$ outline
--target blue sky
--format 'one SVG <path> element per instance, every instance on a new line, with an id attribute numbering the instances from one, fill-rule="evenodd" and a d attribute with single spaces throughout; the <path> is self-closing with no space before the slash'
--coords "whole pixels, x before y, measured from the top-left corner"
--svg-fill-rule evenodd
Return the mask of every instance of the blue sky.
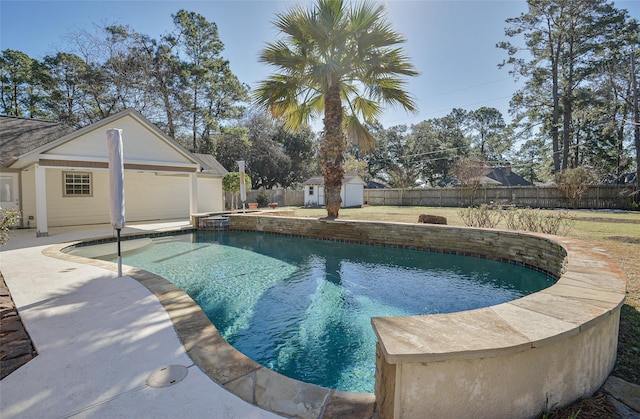
<path id="1" fill-rule="evenodd" d="M 406 37 L 405 51 L 421 74 L 408 80 L 407 88 L 415 97 L 419 110 L 417 115 L 407 114 L 401 110 L 388 109 L 380 120 L 385 127 L 403 124 L 408 125 L 447 114 L 455 107 L 472 110 L 485 106 L 498 108 L 508 121 L 508 101 L 519 86 L 509 74 L 507 69 L 498 69 L 497 65 L 506 57 L 506 52 L 494 46 L 504 39 L 505 19 L 517 16 L 526 10 L 526 0 L 386 0 L 388 18 L 396 29 Z M 92 31 L 94 26 L 116 23 L 129 25 L 137 31 L 155 38 L 173 29 L 171 15 L 182 9 L 197 12 L 218 25 L 219 35 L 225 46 L 222 55 L 229 60 L 233 71 L 241 81 L 253 87 L 273 71 L 268 66 L 258 63 L 257 56 L 266 43 L 277 39 L 277 33 L 272 24 L 276 13 L 285 11 L 295 3 L 310 6 L 312 1 L 280 1 L 264 0 L 244 1 L 204 0 L 196 1 L 156 0 L 120 1 L 116 0 L 76 1 L 22 1 L 1 0 L 0 5 L 0 49 L 17 49 L 37 59 L 65 49 L 65 36 L 81 29 Z M 640 20 L 640 0 L 622 0 L 614 2 L 617 7 L 627 9 L 632 17 Z"/>

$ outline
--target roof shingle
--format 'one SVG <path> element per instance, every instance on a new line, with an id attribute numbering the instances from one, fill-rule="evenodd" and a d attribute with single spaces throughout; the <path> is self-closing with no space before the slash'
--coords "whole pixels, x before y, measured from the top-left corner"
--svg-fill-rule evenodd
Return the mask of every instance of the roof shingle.
<path id="1" fill-rule="evenodd" d="M 34 119 L 30 119 L 4 115 L 0 115 L 0 167 L 7 167 L 14 159 L 50 142 L 54 141 L 74 131 L 73 128 L 60 123 Z"/>

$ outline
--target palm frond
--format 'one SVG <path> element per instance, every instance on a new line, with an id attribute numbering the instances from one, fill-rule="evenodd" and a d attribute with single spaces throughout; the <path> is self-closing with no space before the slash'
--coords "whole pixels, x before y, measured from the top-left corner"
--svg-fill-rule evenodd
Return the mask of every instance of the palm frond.
<path id="1" fill-rule="evenodd" d="M 306 10 L 296 5 L 286 13 L 278 16 L 275 25 L 285 36 L 281 39 L 268 45 L 259 56 L 260 61 L 273 65 L 279 72 L 261 84 L 254 94 L 255 103 L 271 110 L 274 115 L 289 118 L 294 125 L 321 113 L 325 104 L 324 95 L 338 83 L 345 112 L 347 135 L 366 140 L 362 143 L 367 147 L 368 136 L 362 133 L 366 131 L 363 124 L 355 120 L 360 118 L 368 124 L 380 118 L 384 103 L 402 107 L 409 111 L 416 111 L 414 99 L 406 92 L 403 77 L 418 74 L 399 46 L 405 42 L 404 36 L 394 30 L 386 19 L 386 10 L 383 5 L 366 1 L 348 6 L 346 0 L 318 0 L 314 6 Z"/>
<path id="2" fill-rule="evenodd" d="M 352 103 L 355 115 L 359 115 L 364 121 L 369 122 L 373 122 L 381 116 L 382 112 L 382 108 L 380 105 L 379 101 L 374 100 L 366 98 L 362 96 L 359 96 L 354 99 Z"/>
<path id="3" fill-rule="evenodd" d="M 417 110 L 413 97 L 402 88 L 405 82 L 400 79 L 392 79 L 386 79 L 386 83 L 378 83 L 374 85 L 370 85 L 368 88 L 371 96 L 380 100 L 393 106 L 400 106 L 409 112 L 416 112 Z"/>
<path id="4" fill-rule="evenodd" d="M 375 139 L 355 115 L 345 115 L 343 121 L 344 130 L 349 141 L 356 145 L 363 153 L 371 153 L 375 148 Z"/>
<path id="5" fill-rule="evenodd" d="M 280 40 L 275 43 L 267 44 L 266 48 L 262 51 L 258 58 L 259 61 L 268 64 L 272 65 L 288 72 L 294 71 L 301 71 L 309 64 L 306 56 L 297 53 L 288 46 L 284 41 Z"/>

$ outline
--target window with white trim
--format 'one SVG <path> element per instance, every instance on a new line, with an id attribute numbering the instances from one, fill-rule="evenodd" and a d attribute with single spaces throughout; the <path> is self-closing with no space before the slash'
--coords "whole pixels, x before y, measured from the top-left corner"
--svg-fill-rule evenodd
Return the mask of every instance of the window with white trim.
<path id="1" fill-rule="evenodd" d="M 68 197 L 92 197 L 92 174 L 88 172 L 74 172 L 63 172 L 63 196 Z"/>

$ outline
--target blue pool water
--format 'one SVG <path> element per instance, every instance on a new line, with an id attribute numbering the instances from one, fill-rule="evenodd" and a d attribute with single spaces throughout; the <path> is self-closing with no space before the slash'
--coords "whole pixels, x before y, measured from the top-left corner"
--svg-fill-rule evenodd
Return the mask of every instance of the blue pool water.
<path id="1" fill-rule="evenodd" d="M 510 264 L 476 258 L 402 249 L 241 232 L 199 232 L 149 239 L 137 249 L 123 253 L 123 263 L 145 269 L 162 276 L 188 293 L 201 307 L 220 332 L 236 349 L 265 366 L 292 378 L 330 388 L 359 392 L 373 392 L 375 365 L 375 336 L 370 323 L 371 317 L 443 313 L 474 309 L 510 301 L 553 285 L 554 280 L 543 274 Z M 75 254 L 96 256 L 100 254 L 89 246 L 73 250 Z M 114 244 L 99 258 L 115 261 Z"/>

